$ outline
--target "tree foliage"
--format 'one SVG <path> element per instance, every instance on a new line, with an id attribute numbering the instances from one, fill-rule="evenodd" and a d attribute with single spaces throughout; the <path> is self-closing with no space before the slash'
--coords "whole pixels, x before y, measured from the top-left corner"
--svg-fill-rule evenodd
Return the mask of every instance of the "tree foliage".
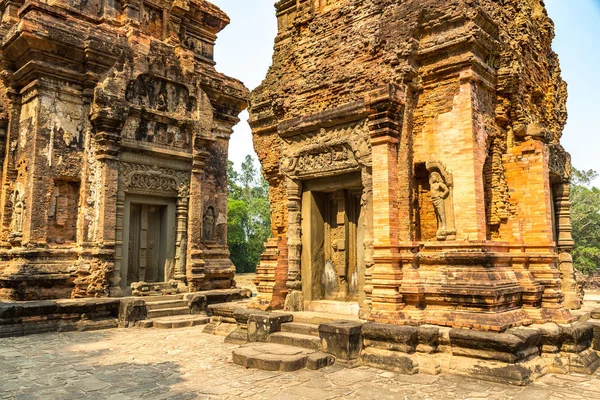
<path id="1" fill-rule="evenodd" d="M 588 274 L 595 271 L 600 265 L 600 190 L 591 184 L 599 176 L 594 170 L 584 171 L 580 171 L 573 169 L 573 181 L 571 193 L 571 198 L 572 208 L 571 212 L 573 229 L 573 237 L 575 241 L 575 246 L 573 250 L 573 257 L 575 267 L 582 272 Z"/>
<path id="2" fill-rule="evenodd" d="M 236 267 L 237 272 L 255 272 L 264 248 L 264 244 L 270 235 L 270 209 L 268 195 L 268 184 L 260 172 L 255 167 L 254 161 L 249 154 L 242 164 L 239 172 L 235 170 L 233 162 L 229 161 L 228 168 L 228 239 L 232 262 Z"/>

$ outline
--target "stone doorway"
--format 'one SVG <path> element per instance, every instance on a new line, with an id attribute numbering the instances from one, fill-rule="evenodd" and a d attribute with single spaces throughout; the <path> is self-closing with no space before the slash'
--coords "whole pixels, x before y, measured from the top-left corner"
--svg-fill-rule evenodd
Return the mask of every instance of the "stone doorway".
<path id="1" fill-rule="evenodd" d="M 349 179 L 346 186 L 340 187 L 340 179 L 305 183 L 302 201 L 302 278 L 303 295 L 309 310 L 354 314 L 358 313 L 359 294 L 364 284 L 364 223 L 361 208 L 362 187 L 357 185 L 355 179 Z"/>
<path id="2" fill-rule="evenodd" d="M 122 288 L 126 294 L 131 294 L 131 284 L 139 282 L 156 283 L 168 281 L 174 279 L 175 223 L 175 200 L 164 200 L 164 199 L 139 196 L 133 196 L 125 201 L 123 240 L 122 281 Z"/>

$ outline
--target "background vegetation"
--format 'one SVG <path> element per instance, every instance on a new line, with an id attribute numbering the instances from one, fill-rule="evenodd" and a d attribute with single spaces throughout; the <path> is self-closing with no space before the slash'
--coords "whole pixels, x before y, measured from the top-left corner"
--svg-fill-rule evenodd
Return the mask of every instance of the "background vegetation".
<path id="1" fill-rule="evenodd" d="M 255 272 L 264 248 L 264 243 L 270 236 L 270 208 L 268 196 L 268 184 L 256 167 L 252 157 L 248 155 L 242 163 L 240 170 L 236 171 L 233 162 L 229 161 L 228 170 L 228 242 L 232 260 L 238 273 L 244 273 Z"/>
<path id="2" fill-rule="evenodd" d="M 599 176 L 594 170 L 582 171 L 574 169 L 571 195 L 572 211 L 573 237 L 575 241 L 575 246 L 573 252 L 574 266 L 580 271 L 586 274 L 592 273 L 597 270 L 600 263 L 600 190 L 591 183 Z"/>

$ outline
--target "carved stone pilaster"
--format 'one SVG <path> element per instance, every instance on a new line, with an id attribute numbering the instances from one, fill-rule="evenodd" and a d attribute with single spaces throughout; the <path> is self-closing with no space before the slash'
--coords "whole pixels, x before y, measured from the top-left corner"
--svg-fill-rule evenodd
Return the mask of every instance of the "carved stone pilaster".
<path id="1" fill-rule="evenodd" d="M 301 218 L 302 220 L 301 209 L 302 183 L 303 182 L 287 178 L 288 204 L 288 274 L 287 287 L 291 290 L 302 290 L 301 277 L 301 253 L 302 249 L 301 234 Z"/>
<path id="2" fill-rule="evenodd" d="M 564 295 L 564 304 L 567 309 L 581 309 L 582 295 L 575 278 L 575 274 L 571 252 L 574 246 L 574 241 L 572 236 L 571 209 L 570 195 L 571 187 L 569 183 L 553 184 L 553 189 L 555 208 L 555 226 L 558 252 L 559 252 L 558 265 L 562 280 L 562 288 Z"/>
<path id="3" fill-rule="evenodd" d="M 286 299 L 285 309 L 291 311 L 299 311 L 303 310 L 302 282 L 301 271 L 302 239 L 301 241 L 302 229 L 301 225 L 302 217 L 301 203 L 302 197 L 302 182 L 288 178 L 287 182 L 288 204 L 287 202 L 288 214 L 288 273 L 286 285 L 290 291 Z"/>
<path id="4" fill-rule="evenodd" d="M 186 277 L 187 245 L 187 214 L 189 201 L 187 197 L 181 196 L 177 198 L 176 211 L 176 219 L 177 229 L 175 246 L 176 244 L 177 253 L 175 257 L 175 264 L 174 279 L 185 285 Z"/>
<path id="5" fill-rule="evenodd" d="M 209 144 L 205 141 L 197 140 L 193 162 L 190 181 L 190 195 L 188 205 L 187 230 L 187 265 L 185 271 L 188 283 L 193 287 L 202 287 L 203 283 L 206 278 L 205 270 L 206 264 L 203 258 L 202 245 L 203 217 L 202 187 L 204 171 L 209 154 L 205 149 Z"/>
<path id="6" fill-rule="evenodd" d="M 363 187 L 363 192 L 361 198 L 361 209 L 365 211 L 364 220 L 364 235 L 363 239 L 364 253 L 365 273 L 363 290 L 364 294 L 364 298 L 361 305 L 360 313 L 361 319 L 369 315 L 372 305 L 373 282 L 374 258 L 374 236 L 373 215 L 372 211 L 374 202 L 373 195 L 373 184 L 372 167 L 365 167 L 362 172 L 361 176 Z M 359 298 L 363 297 L 362 293 Z"/>

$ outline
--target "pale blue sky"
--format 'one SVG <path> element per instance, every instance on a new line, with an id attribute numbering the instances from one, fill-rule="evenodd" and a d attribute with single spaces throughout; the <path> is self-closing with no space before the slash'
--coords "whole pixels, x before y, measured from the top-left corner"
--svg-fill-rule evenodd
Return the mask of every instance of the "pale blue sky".
<path id="1" fill-rule="evenodd" d="M 600 173 L 600 0 L 545 0 L 547 9 L 556 26 L 556 38 L 553 45 L 554 49 L 559 55 L 564 78 L 569 85 L 569 100 L 568 104 L 569 120 L 563 135 L 563 145 L 572 154 L 574 166 L 579 169 L 594 169 Z M 243 81 L 248 88 L 253 89 L 262 81 L 271 62 L 273 44 L 276 33 L 276 21 L 273 4 L 275 0 L 210 0 L 230 16 L 231 24 L 220 34 L 215 51 L 216 64 L 219 71 Z M 254 155 L 250 130 L 247 121 L 248 116 L 245 111 L 241 116 L 242 121 L 235 127 L 230 146 L 230 158 L 238 168 L 247 153 Z M 600 187 L 600 178 L 595 184 Z"/>

